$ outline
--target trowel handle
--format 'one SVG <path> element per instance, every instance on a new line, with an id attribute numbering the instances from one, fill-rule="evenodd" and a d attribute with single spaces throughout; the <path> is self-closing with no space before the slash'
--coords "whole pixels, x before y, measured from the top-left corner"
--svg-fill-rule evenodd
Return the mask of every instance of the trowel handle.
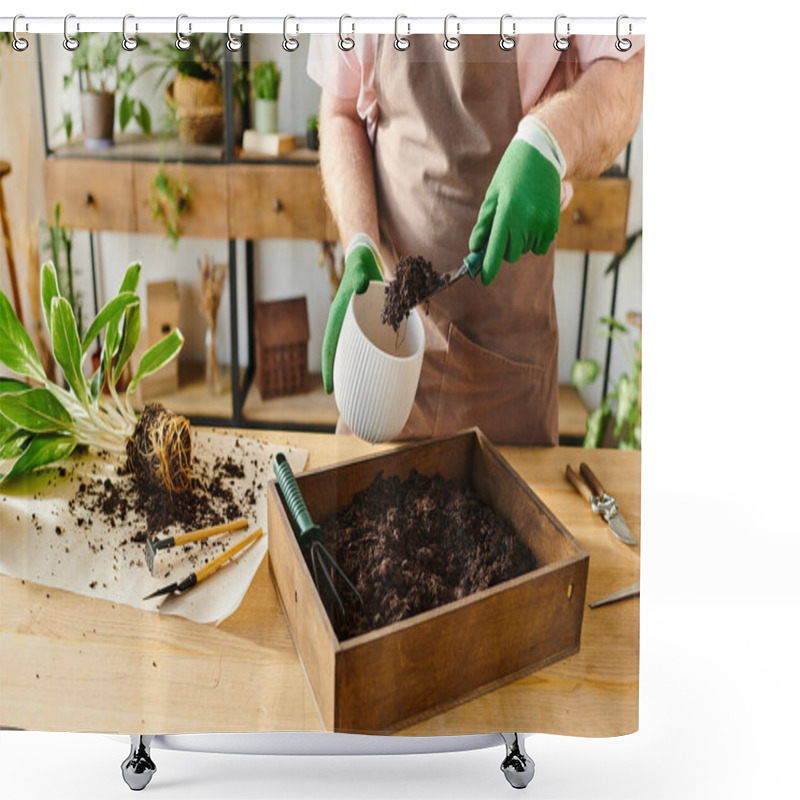
<path id="1" fill-rule="evenodd" d="M 301 546 L 306 544 L 307 539 L 315 540 L 319 538 L 320 534 L 319 526 L 314 523 L 302 495 L 290 465 L 284 453 L 277 453 L 273 462 L 273 469 L 293 520 L 299 531 L 298 538 Z"/>
<path id="2" fill-rule="evenodd" d="M 467 267 L 470 277 L 474 279 L 481 271 L 486 251 L 486 245 L 481 250 L 476 252 L 474 251 L 469 253 L 464 260 L 464 265 Z"/>

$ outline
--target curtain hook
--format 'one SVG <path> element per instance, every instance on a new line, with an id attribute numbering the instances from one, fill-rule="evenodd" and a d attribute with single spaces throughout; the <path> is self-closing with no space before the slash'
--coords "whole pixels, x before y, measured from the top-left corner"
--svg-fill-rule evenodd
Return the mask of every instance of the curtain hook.
<path id="1" fill-rule="evenodd" d="M 231 24 L 233 20 L 239 19 L 239 17 L 235 15 L 228 16 L 227 29 L 227 35 L 228 39 L 226 45 L 230 52 L 236 52 L 240 50 L 242 46 L 242 40 L 232 35 L 231 28 Z M 240 23 L 240 32 L 242 31 L 242 27 Z"/>
<path id="2" fill-rule="evenodd" d="M 127 24 L 129 19 L 135 19 L 134 15 L 130 14 L 126 14 L 123 18 L 122 27 L 122 48 L 130 53 L 138 47 L 138 40 L 134 37 L 128 36 L 127 31 Z M 138 31 L 138 23 L 135 23 L 135 30 Z"/>
<path id="3" fill-rule="evenodd" d="M 512 21 L 512 36 L 506 35 L 504 31 L 504 24 L 506 19 L 512 19 L 512 14 L 503 14 L 500 20 L 500 40 L 499 45 L 502 50 L 507 51 L 511 50 L 515 47 L 516 41 L 512 38 L 516 33 L 516 23 Z"/>
<path id="4" fill-rule="evenodd" d="M 351 50 L 355 47 L 355 42 L 353 38 L 343 36 L 343 24 L 345 19 L 353 19 L 349 14 L 343 14 L 339 20 L 339 40 L 338 45 L 341 50 L 346 52 Z M 355 24 L 352 22 L 352 32 L 355 33 Z"/>
<path id="5" fill-rule="evenodd" d="M 570 44 L 568 39 L 559 36 L 558 27 L 559 20 L 568 18 L 565 14 L 560 14 L 555 17 L 554 28 L 554 48 L 559 51 L 562 52 L 568 49 Z M 567 20 L 566 29 L 567 36 L 570 36 L 570 24 Z"/>
<path id="6" fill-rule="evenodd" d="M 19 14 L 13 17 L 12 32 L 13 40 L 12 45 L 15 51 L 22 52 L 28 48 L 29 44 L 28 40 L 18 36 L 17 29 L 18 21 L 22 19 L 26 19 L 24 15 Z M 27 32 L 27 23 L 25 23 L 25 28 Z"/>
<path id="7" fill-rule="evenodd" d="M 460 33 L 460 22 L 456 21 L 456 36 L 450 37 L 448 34 L 448 24 L 451 19 L 457 19 L 456 14 L 449 14 L 445 17 L 444 24 L 444 39 L 443 44 L 444 48 L 451 52 L 457 50 L 460 45 L 460 40 L 457 38 Z"/>
<path id="8" fill-rule="evenodd" d="M 64 36 L 63 47 L 70 52 L 74 52 L 79 47 L 80 43 L 78 39 L 69 34 L 68 29 L 69 20 L 75 18 L 76 14 L 67 14 L 64 19 Z M 76 22 L 76 33 L 79 29 L 79 24 Z"/>
<path id="9" fill-rule="evenodd" d="M 404 51 L 408 49 L 410 45 L 410 39 L 399 35 L 399 21 L 402 19 L 407 19 L 407 15 L 401 14 L 395 18 L 395 38 L 394 47 L 399 51 Z M 407 22 L 407 33 L 410 34 L 410 24 Z"/>
<path id="10" fill-rule="evenodd" d="M 176 40 L 175 44 L 176 48 L 182 51 L 188 50 L 191 46 L 191 41 L 181 33 L 180 27 L 182 18 L 183 19 L 189 18 L 187 14 L 179 14 L 176 19 Z M 191 33 L 191 23 L 189 26 L 189 30 Z"/>
<path id="11" fill-rule="evenodd" d="M 632 46 L 630 39 L 620 37 L 620 24 L 622 20 L 627 20 L 629 19 L 627 15 L 621 15 L 617 18 L 616 27 L 616 41 L 615 46 L 618 51 L 623 52 L 627 52 Z M 628 22 L 628 35 L 632 34 L 632 26 L 630 22 Z"/>
<path id="12" fill-rule="evenodd" d="M 289 36 L 287 28 L 289 20 L 296 20 L 296 16 L 288 15 L 284 18 L 283 29 L 283 34 L 284 40 L 282 44 L 283 49 L 289 52 L 293 52 L 297 50 L 299 46 L 299 42 L 295 37 Z M 296 33 L 299 33 L 299 25 L 296 24 Z"/>

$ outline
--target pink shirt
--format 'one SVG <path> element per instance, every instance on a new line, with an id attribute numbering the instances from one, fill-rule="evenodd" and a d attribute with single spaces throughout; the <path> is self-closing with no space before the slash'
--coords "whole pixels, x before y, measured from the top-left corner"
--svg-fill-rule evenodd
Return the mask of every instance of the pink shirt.
<path id="1" fill-rule="evenodd" d="M 309 76 L 325 90 L 342 99 L 356 98 L 358 114 L 365 120 L 370 141 L 374 140 L 379 110 L 374 84 L 376 54 L 378 34 L 361 34 L 354 37 L 356 44 L 352 50 L 344 52 L 338 46 L 338 34 L 311 35 L 307 69 Z M 551 94 L 564 86 L 550 85 L 562 54 L 553 47 L 553 36 L 542 34 L 517 35 L 515 50 L 517 60 L 522 110 L 526 112 L 540 101 L 545 93 Z M 616 50 L 616 36 L 581 35 L 572 37 L 564 58 L 573 66 L 575 75 L 598 59 L 626 60 L 644 46 L 644 36 L 631 36 L 632 47 L 625 53 Z M 413 49 L 413 35 L 410 43 Z"/>

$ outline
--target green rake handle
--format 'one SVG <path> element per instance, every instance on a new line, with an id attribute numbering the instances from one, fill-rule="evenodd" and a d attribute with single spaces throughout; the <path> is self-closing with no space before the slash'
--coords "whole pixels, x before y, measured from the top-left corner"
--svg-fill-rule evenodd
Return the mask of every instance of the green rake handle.
<path id="1" fill-rule="evenodd" d="M 299 531 L 298 540 L 302 548 L 310 546 L 313 541 L 320 540 L 320 527 L 314 523 L 305 502 L 290 465 L 284 453 L 278 453 L 275 457 L 273 463 L 273 469 L 293 520 Z"/>

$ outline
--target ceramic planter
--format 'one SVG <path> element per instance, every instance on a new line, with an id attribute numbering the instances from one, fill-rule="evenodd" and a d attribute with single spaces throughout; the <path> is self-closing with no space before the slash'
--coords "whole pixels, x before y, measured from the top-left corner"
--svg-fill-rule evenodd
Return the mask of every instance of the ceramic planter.
<path id="1" fill-rule="evenodd" d="M 90 149 L 101 149 L 113 146 L 113 139 L 115 108 L 115 94 L 109 93 L 83 92 L 81 96 L 81 105 L 84 133 L 84 142 L 86 147 Z"/>
<path id="2" fill-rule="evenodd" d="M 277 100 L 271 100 L 260 98 L 256 98 L 254 104 L 254 121 L 256 132 L 264 134 L 277 133 L 278 129 L 278 104 Z"/>

